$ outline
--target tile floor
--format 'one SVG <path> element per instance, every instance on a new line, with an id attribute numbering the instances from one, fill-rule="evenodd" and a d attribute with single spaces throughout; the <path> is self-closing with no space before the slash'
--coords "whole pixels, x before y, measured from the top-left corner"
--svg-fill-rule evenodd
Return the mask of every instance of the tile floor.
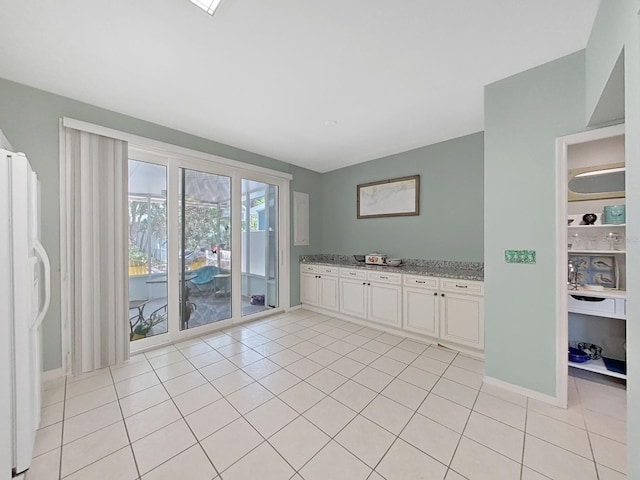
<path id="1" fill-rule="evenodd" d="M 135 356 L 128 364 L 49 383 L 45 391 L 42 421 L 29 480 L 85 479 L 150 480 L 182 478 L 192 480 L 290 479 L 294 480 L 515 479 L 590 479 L 611 480 L 625 478 L 625 388 L 570 376 L 570 406 L 566 411 L 483 383 L 483 362 L 450 351 L 300 309 Z"/>

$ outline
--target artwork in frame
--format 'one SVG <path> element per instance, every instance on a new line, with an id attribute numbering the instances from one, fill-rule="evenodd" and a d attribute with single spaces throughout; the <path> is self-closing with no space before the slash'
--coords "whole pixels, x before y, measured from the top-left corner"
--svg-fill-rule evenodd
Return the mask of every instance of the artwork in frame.
<path id="1" fill-rule="evenodd" d="M 357 185 L 357 219 L 399 216 L 412 216 L 419 215 L 420 175 L 403 177 Z"/>

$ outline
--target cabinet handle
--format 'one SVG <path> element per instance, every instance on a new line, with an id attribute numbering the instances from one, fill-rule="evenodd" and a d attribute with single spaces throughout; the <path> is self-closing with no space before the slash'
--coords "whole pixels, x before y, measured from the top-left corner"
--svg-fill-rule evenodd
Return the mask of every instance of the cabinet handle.
<path id="1" fill-rule="evenodd" d="M 366 285 L 366 282 L 363 282 L 362 285 Z"/>
<path id="2" fill-rule="evenodd" d="M 443 293 L 442 292 L 441 297 L 445 297 L 445 294 Z"/>
<path id="3" fill-rule="evenodd" d="M 388 277 L 386 276 L 381 276 L 378 278 L 383 279 L 388 279 Z"/>
<path id="4" fill-rule="evenodd" d="M 436 296 L 439 294 L 436 292 L 435 291 L 433 295 Z"/>
<path id="5" fill-rule="evenodd" d="M 353 272 L 348 272 L 350 273 L 348 274 L 353 276 L 357 274 Z"/>
<path id="6" fill-rule="evenodd" d="M 461 288 L 468 288 L 468 286 L 466 285 L 460 285 L 456 284 L 456 287 Z"/>
<path id="7" fill-rule="evenodd" d="M 369 286 L 372 284 L 368 283 L 366 284 Z"/>
<path id="8" fill-rule="evenodd" d="M 420 284 L 424 284 L 427 282 L 425 281 L 417 281 L 417 279 L 415 282 Z"/>

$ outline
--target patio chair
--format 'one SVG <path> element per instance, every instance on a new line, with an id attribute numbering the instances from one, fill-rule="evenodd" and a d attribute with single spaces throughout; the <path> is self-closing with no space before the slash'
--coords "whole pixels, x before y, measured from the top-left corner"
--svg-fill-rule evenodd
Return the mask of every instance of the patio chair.
<path id="1" fill-rule="evenodd" d="M 193 294 L 205 293 L 209 294 L 213 291 L 214 283 L 214 276 L 220 273 L 219 268 L 214 266 L 205 266 L 192 272 L 192 273 L 196 275 L 189 280 L 193 287 Z"/>

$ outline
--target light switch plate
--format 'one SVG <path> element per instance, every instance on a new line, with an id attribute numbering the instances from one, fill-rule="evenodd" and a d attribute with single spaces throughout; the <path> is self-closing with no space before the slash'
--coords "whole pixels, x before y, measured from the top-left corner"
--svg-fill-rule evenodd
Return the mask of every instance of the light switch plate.
<path id="1" fill-rule="evenodd" d="M 507 263 L 532 264 L 536 263 L 536 250 L 506 250 L 504 255 L 506 264 Z"/>

